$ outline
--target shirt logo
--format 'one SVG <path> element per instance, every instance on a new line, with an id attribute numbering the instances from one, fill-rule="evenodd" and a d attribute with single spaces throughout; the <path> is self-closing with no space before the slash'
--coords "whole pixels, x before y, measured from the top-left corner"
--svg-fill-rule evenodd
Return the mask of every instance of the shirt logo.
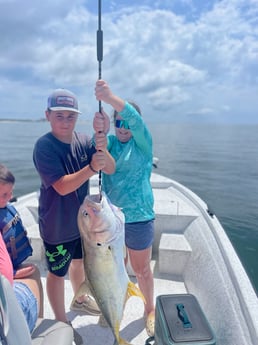
<path id="1" fill-rule="evenodd" d="M 87 161 L 88 157 L 86 153 L 84 154 L 80 157 L 81 162 L 83 162 Z"/>
<path id="2" fill-rule="evenodd" d="M 65 255 L 67 251 L 66 249 L 63 249 L 63 245 L 59 245 L 57 246 L 56 247 L 57 251 L 52 253 L 51 253 L 48 251 L 46 251 L 46 254 L 49 259 L 50 262 L 55 262 L 55 257 L 60 255 L 65 256 Z"/>

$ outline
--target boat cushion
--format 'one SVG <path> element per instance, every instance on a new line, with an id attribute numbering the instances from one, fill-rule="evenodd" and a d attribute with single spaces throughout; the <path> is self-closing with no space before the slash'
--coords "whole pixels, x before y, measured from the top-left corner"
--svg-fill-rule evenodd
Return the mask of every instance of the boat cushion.
<path id="1" fill-rule="evenodd" d="M 0 321 L 5 335 L 7 340 L 8 345 L 15 345 L 20 344 L 27 345 L 31 344 L 31 338 L 29 330 L 23 313 L 20 307 L 16 298 L 12 287 L 9 281 L 4 276 L 0 274 L 0 303 L 1 317 Z"/>
<path id="2" fill-rule="evenodd" d="M 6 338 L 8 345 L 15 345 L 19 344 L 26 345 L 73 345 L 73 330 L 71 326 L 65 323 L 49 319 L 38 319 L 37 324 L 31 336 L 23 313 L 14 294 L 13 288 L 10 283 L 6 278 L 6 277 L 0 274 L 0 325 Z"/>
<path id="3" fill-rule="evenodd" d="M 55 345 L 59 344 L 66 345 L 71 345 L 73 342 L 73 331 L 71 326 L 65 323 L 54 320 L 48 319 L 38 319 L 36 327 L 32 334 L 32 345 Z M 58 343 L 57 341 L 58 338 Z"/>

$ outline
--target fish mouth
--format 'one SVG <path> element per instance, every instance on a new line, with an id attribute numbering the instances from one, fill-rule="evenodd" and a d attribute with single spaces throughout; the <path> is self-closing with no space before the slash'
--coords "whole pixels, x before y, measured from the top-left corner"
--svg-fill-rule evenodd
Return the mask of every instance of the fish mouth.
<path id="1" fill-rule="evenodd" d="M 91 195 L 87 195 L 86 200 L 96 203 L 100 203 L 100 194 L 89 194 Z"/>
<path id="2" fill-rule="evenodd" d="M 85 202 L 87 206 L 92 208 L 95 209 L 97 210 L 95 211 L 100 211 L 102 207 L 101 198 L 100 199 L 100 194 L 96 194 L 92 195 L 87 195 L 85 199 Z"/>
<path id="3" fill-rule="evenodd" d="M 104 191 L 102 193 L 102 198 L 100 198 L 100 194 L 88 194 L 85 198 L 81 206 L 78 213 L 78 223 L 80 232 L 82 236 L 85 240 L 87 244 L 92 247 L 105 247 L 110 246 L 111 249 L 113 244 L 119 237 L 119 240 L 124 237 L 124 214 L 120 208 L 112 204 L 106 195 Z"/>

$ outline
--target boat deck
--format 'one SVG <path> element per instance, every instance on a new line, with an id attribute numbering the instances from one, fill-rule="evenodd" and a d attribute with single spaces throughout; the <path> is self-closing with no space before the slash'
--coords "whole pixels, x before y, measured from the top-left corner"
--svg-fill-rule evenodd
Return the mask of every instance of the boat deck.
<path id="1" fill-rule="evenodd" d="M 156 216 L 155 225 L 155 234 L 152 252 L 152 265 L 154 276 L 154 298 L 160 295 L 190 293 L 197 298 L 216 336 L 216 345 L 258 345 L 258 300 L 250 281 L 242 265 L 216 216 L 211 216 L 208 211 L 206 203 L 191 191 L 176 182 L 159 175 L 152 174 L 151 180 L 154 194 L 154 207 Z M 42 241 L 39 235 L 37 207 L 38 203 L 38 194 L 35 192 L 18 199 L 16 206 L 26 227 L 34 249 L 33 256 L 29 259 L 38 264 L 40 268 L 45 295 L 45 317 L 54 318 L 46 293 L 46 268 L 44 264 L 44 253 Z M 73 312 L 69 309 L 73 296 L 71 285 L 67 277 L 65 284 L 67 317 L 84 339 L 84 344 L 113 344 L 114 338 L 110 329 L 98 326 L 98 317 Z M 123 319 L 120 326 L 121 337 L 133 345 L 144 345 L 147 338 L 143 316 L 144 308 L 142 300 L 137 297 L 131 297 L 126 304 Z M 91 194 L 98 194 L 98 182 L 96 174 L 96 181 L 91 181 Z M 129 264 L 128 270 L 131 280 L 135 282 L 135 278 Z"/>
<path id="2" fill-rule="evenodd" d="M 114 337 L 110 328 L 105 328 L 98 325 L 99 317 L 74 312 L 69 310 L 71 301 L 73 297 L 73 293 L 68 277 L 65 281 L 65 285 L 67 318 L 71 321 L 73 326 L 83 338 L 85 344 L 92 344 L 97 345 L 108 344 L 112 345 L 114 341 Z M 120 328 L 120 336 L 133 345 L 144 345 L 148 336 L 145 329 L 145 325 L 143 315 L 144 309 L 142 300 L 137 297 L 131 297 L 127 302 L 124 312 L 124 316 Z M 172 280 L 167 276 L 156 273 L 154 260 L 152 262 L 155 277 L 154 284 L 155 297 L 159 295 L 174 293 L 186 293 L 184 283 L 180 281 Z M 39 266 L 42 274 L 42 279 L 44 290 L 45 301 L 44 306 L 44 316 L 48 318 L 54 318 L 52 310 L 48 302 L 45 286 L 46 282 L 46 268 L 43 266 Z M 135 278 L 130 276 L 131 280 L 135 282 Z"/>

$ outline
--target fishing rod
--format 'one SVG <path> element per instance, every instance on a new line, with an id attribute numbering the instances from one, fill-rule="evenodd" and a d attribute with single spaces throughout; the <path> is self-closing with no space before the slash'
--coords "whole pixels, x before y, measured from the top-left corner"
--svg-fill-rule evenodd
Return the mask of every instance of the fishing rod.
<path id="1" fill-rule="evenodd" d="M 102 74 L 102 65 L 101 65 L 103 58 L 103 32 L 101 28 L 101 0 L 98 0 L 98 21 L 97 40 L 97 50 L 98 70 L 98 78 L 100 81 Z M 100 169 L 99 172 L 99 189 L 100 199 L 101 201 L 102 193 L 102 173 Z M 100 99 L 99 104 L 99 112 L 101 113 L 102 108 L 101 101 Z"/>
<path id="2" fill-rule="evenodd" d="M 102 73 L 102 65 L 101 65 L 103 58 L 103 32 L 101 28 L 101 0 L 98 0 L 98 21 L 97 40 L 97 51 L 98 69 L 98 79 L 101 79 Z M 99 101 L 99 112 L 101 112 L 101 101 Z"/>

